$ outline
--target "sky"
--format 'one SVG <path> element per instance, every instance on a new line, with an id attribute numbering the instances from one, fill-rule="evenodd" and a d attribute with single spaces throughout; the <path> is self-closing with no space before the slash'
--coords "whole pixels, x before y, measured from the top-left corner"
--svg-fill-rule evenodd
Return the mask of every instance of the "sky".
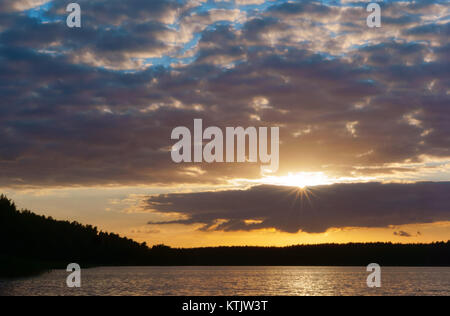
<path id="1" fill-rule="evenodd" d="M 231 245 L 285 245 L 309 243 L 390 241 L 395 242 L 430 242 L 450 239 L 450 7 L 448 1 L 380 1 L 382 26 L 374 29 L 366 25 L 368 1 L 348 0 L 305 1 L 269 0 L 80 0 L 82 28 L 69 28 L 66 24 L 68 0 L 0 0 L 0 191 L 16 201 L 17 205 L 57 219 L 83 222 L 153 245 L 162 243 L 176 247 Z M 171 131 L 180 125 L 193 129 L 194 119 L 202 119 L 205 126 L 230 127 L 280 127 L 280 160 L 278 172 L 269 174 L 262 172 L 259 163 L 174 163 L 171 158 Z"/>

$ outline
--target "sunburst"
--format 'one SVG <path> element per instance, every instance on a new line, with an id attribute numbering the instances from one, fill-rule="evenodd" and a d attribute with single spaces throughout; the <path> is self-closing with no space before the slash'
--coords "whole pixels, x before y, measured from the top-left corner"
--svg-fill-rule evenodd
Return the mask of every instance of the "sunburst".
<path id="1" fill-rule="evenodd" d="M 301 172 L 299 173 L 290 173 L 286 176 L 270 176 L 263 178 L 262 182 L 269 184 L 288 186 L 297 187 L 303 189 L 314 186 L 323 185 L 331 185 L 334 181 L 322 172 Z"/>

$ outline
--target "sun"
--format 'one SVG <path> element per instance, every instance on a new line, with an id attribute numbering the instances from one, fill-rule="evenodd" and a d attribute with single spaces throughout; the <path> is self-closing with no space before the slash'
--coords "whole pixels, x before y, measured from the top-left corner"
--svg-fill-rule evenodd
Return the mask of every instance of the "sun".
<path id="1" fill-rule="evenodd" d="M 243 185 L 244 184 L 271 185 L 295 187 L 302 189 L 305 189 L 309 187 L 331 185 L 339 183 L 344 183 L 367 182 L 376 180 L 376 177 L 332 177 L 322 172 L 291 172 L 283 176 L 264 175 L 258 179 L 234 179 L 231 183 Z"/>
<path id="2" fill-rule="evenodd" d="M 329 185 L 333 183 L 333 179 L 330 178 L 322 172 L 301 172 L 297 173 L 290 173 L 285 176 L 267 176 L 261 180 L 266 184 L 280 185 L 287 186 L 298 187 L 303 189 L 304 188 L 311 186 L 325 185 Z"/>

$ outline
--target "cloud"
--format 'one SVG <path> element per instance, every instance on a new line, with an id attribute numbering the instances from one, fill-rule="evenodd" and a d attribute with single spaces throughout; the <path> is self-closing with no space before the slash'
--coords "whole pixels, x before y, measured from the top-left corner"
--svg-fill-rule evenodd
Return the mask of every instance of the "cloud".
<path id="1" fill-rule="evenodd" d="M 403 231 L 397 231 L 399 232 L 394 232 L 395 237 L 396 236 L 409 238 L 412 237 L 418 237 L 422 235 L 420 231 L 417 232 L 416 235 L 413 235 L 407 232 Z"/>
<path id="2" fill-rule="evenodd" d="M 404 231 L 400 231 L 398 232 L 394 232 L 395 237 L 396 236 L 405 237 L 413 237 L 412 235 Z"/>
<path id="3" fill-rule="evenodd" d="M 10 12 L 28 10 L 44 4 L 50 1 L 51 0 L 2 0 L 0 3 L 0 12 Z"/>
<path id="4" fill-rule="evenodd" d="M 130 0 L 126 2 L 119 0 L 78 0 L 77 2 L 82 9 L 83 17 L 89 22 L 95 22 L 104 25 L 118 25 L 132 21 L 137 22 L 156 21 L 168 24 L 174 23 L 178 15 L 178 11 L 183 8 L 187 1 L 181 0 L 154 0 L 150 1 L 136 0 Z M 53 15 L 60 14 L 65 14 L 65 10 L 67 6 L 66 0 L 53 0 L 51 9 L 49 13 Z"/>
<path id="5" fill-rule="evenodd" d="M 159 195 L 148 198 L 148 208 L 159 213 L 177 213 L 182 219 L 163 222 L 152 222 L 148 224 L 202 224 L 202 230 L 227 231 L 248 231 L 273 228 L 283 232 L 294 233 L 301 231 L 309 233 L 321 233 L 333 228 L 358 227 L 387 227 L 391 225 L 399 225 L 445 221 L 450 220 L 450 198 L 446 193 L 450 188 L 450 182 L 440 183 L 425 182 L 412 184 L 392 184 L 371 183 L 339 184 L 315 187 L 303 192 L 297 188 L 265 185 L 252 187 L 245 190 L 231 190 L 225 191 Z M 397 236 L 407 236 L 400 232 Z"/>
<path id="6" fill-rule="evenodd" d="M 29 13 L 10 9 L 13 3 L 20 4 L 23 11 L 39 2 L 27 1 L 1 1 L 0 34 L 0 186 L 19 186 L 164 185 L 186 183 L 223 184 L 236 178 L 260 178 L 259 166 L 252 164 L 174 165 L 170 158 L 170 131 L 177 126 L 192 126 L 193 119 L 201 117 L 207 126 L 280 126 L 280 176 L 290 172 L 311 171 L 324 172 L 336 177 L 373 176 L 419 179 L 432 170 L 441 174 L 442 169 L 449 170 L 450 151 L 449 98 L 449 59 L 448 24 L 445 19 L 446 9 L 442 2 L 391 3 L 382 8 L 387 20 L 381 31 L 366 28 L 364 5 L 330 5 L 315 1 L 284 3 L 276 1 L 240 1 L 257 7 L 245 8 L 231 2 L 177 1 L 159 0 L 151 1 L 81 0 L 83 27 L 76 30 L 65 27 L 65 1 L 52 1 L 49 11 Z M 188 168 L 196 168 L 201 171 L 193 176 Z"/>

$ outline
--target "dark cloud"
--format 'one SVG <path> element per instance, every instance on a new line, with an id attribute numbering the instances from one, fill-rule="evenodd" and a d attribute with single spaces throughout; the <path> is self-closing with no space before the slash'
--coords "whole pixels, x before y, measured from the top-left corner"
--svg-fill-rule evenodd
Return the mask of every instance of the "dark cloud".
<path id="1" fill-rule="evenodd" d="M 313 14 L 325 15 L 330 13 L 333 11 L 330 7 L 323 4 L 319 1 L 315 1 L 307 0 L 308 1 L 303 1 L 295 3 L 296 2 L 291 2 L 274 5 L 268 8 L 268 13 L 276 14 L 289 15 L 297 15 L 302 14 L 315 15 Z"/>
<path id="2" fill-rule="evenodd" d="M 297 188 L 278 186 L 256 186 L 246 190 L 234 190 L 226 191 L 160 195 L 149 197 L 148 208 L 161 213 L 177 213 L 184 219 L 148 224 L 203 224 L 203 230 L 235 231 L 250 231 L 258 229 L 273 228 L 285 232 L 294 233 L 301 231 L 312 233 L 320 233 L 332 228 L 357 227 L 386 227 L 390 225 L 400 225 L 420 223 L 427 223 L 450 220 L 450 198 L 447 193 L 450 188 L 450 182 L 444 183 L 384 184 L 379 183 L 339 184 L 315 187 L 303 193 Z"/>
<path id="3" fill-rule="evenodd" d="M 422 2 L 418 5 L 387 4 L 384 11 L 388 19 L 382 31 L 369 30 L 365 25 L 363 5 L 342 8 L 311 1 L 273 5 L 267 10 L 244 12 L 222 8 L 211 10 L 194 1 L 139 0 L 127 1 L 80 0 L 83 14 L 83 28 L 69 30 L 65 25 L 65 1 L 53 1 L 49 11 L 31 16 L 22 11 L 36 5 L 36 1 L 1 1 L 0 25 L 0 186 L 38 186 L 126 184 L 221 183 L 236 177 L 261 177 L 257 165 L 199 165 L 201 177 L 184 170 L 195 165 L 174 165 L 170 158 L 170 131 L 177 126 L 192 126 L 193 118 L 202 118 L 207 126 L 281 126 L 280 172 L 299 171 L 322 171 L 344 176 L 390 175 L 410 170 L 402 164 L 423 162 L 425 156 L 436 160 L 450 157 L 449 60 L 448 25 L 437 20 L 442 7 L 439 3 Z"/>
<path id="4" fill-rule="evenodd" d="M 13 12 L 27 10 L 48 2 L 47 0 L 1 0 L 0 3 L 0 12 L 8 12 L 6 13 Z"/>
<path id="5" fill-rule="evenodd" d="M 82 7 L 83 16 L 87 23 L 92 23 L 106 25 L 117 25 L 131 21 L 137 22 L 154 21 L 163 22 L 169 24 L 177 17 L 177 11 L 183 8 L 187 1 L 183 0 L 153 0 L 149 1 L 143 0 L 127 0 L 126 2 L 119 0 L 78 0 L 77 3 Z M 49 13 L 50 16 L 57 15 L 66 15 L 65 10 L 67 6 L 67 2 L 63 0 L 53 0 L 51 9 Z"/>
<path id="6" fill-rule="evenodd" d="M 422 235 L 423 234 L 419 231 L 415 234 L 417 235 L 413 235 L 407 232 L 403 231 L 399 231 L 397 232 L 398 231 L 394 232 L 394 235 L 400 237 L 407 237 L 405 238 L 418 237 Z"/>
<path id="7" fill-rule="evenodd" d="M 42 23 L 41 19 L 25 16 L 16 16 L 6 30 L 0 34 L 0 42 L 8 43 L 8 46 L 25 47 L 30 49 L 47 50 L 67 56 L 71 63 L 85 64 L 119 69 L 139 67 L 138 63 L 131 59 L 158 57 L 170 53 L 173 47 L 164 40 L 174 36 L 175 31 L 170 29 L 167 25 L 156 21 L 150 21 L 143 23 L 132 21 L 119 26 L 103 25 L 84 25 L 79 29 L 68 29 L 64 21 Z"/>
<path id="8" fill-rule="evenodd" d="M 447 24 L 431 24 L 416 26 L 412 28 L 405 31 L 405 34 L 412 35 L 441 35 L 446 37 L 450 36 L 450 23 L 445 23 Z"/>
<path id="9" fill-rule="evenodd" d="M 403 231 L 397 231 L 399 232 L 394 232 L 395 237 L 396 236 L 403 237 L 413 237 L 410 233 Z"/>

